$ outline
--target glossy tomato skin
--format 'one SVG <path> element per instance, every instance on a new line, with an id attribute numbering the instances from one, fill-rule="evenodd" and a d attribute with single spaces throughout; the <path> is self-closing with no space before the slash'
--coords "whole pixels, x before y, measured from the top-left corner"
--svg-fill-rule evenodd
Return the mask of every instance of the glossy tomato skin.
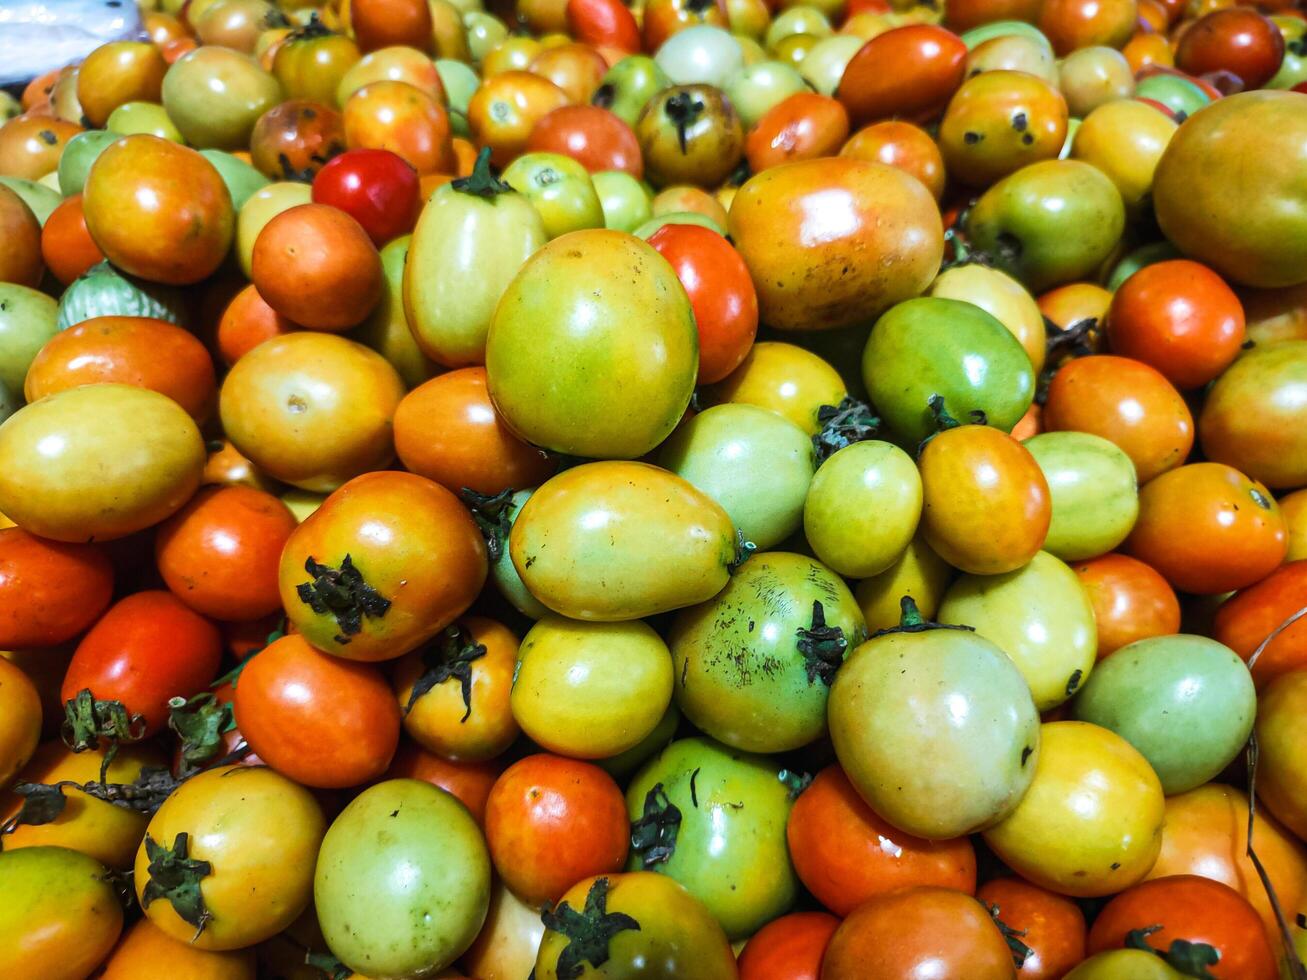
<path id="1" fill-rule="evenodd" d="M 68 641 L 95 622 L 108 606 L 112 595 L 114 579 L 113 568 L 99 546 L 88 544 L 66 544 L 37 537 L 16 527 L 0 529 L 0 648 L 11 649 L 51 646 Z"/>
<path id="2" fill-rule="evenodd" d="M 707 384 L 722 380 L 742 362 L 752 345 L 758 326 L 758 303 L 756 290 L 741 255 L 723 237 L 708 229 L 692 225 L 667 224 L 648 238 L 649 244 L 670 262 L 690 300 L 698 332 L 700 353 L 698 383 Z"/>
<path id="3" fill-rule="evenodd" d="M 488 572 L 485 542 L 467 510 L 450 491 L 414 473 L 384 472 L 367 473 L 343 486 L 293 532 L 282 554 L 280 572 L 281 598 L 290 621 L 318 648 L 345 659 L 372 661 L 396 658 L 440 632 L 468 607 L 479 592 Z M 345 568 L 347 561 L 373 593 L 360 592 L 353 621 L 314 601 L 312 584 L 325 574 L 330 581 Z"/>
<path id="4" fill-rule="evenodd" d="M 1181 34 L 1175 53 L 1177 66 L 1190 75 L 1197 76 L 1219 71 L 1229 71 L 1239 77 L 1245 90 L 1260 89 L 1279 69 L 1285 54 L 1285 37 L 1274 21 L 1252 9 L 1217 9 L 1205 14 Z"/>
<path id="5" fill-rule="evenodd" d="M 253 750 L 271 766 L 302 785 L 331 789 L 355 786 L 380 776 L 388 768 L 400 736 L 400 710 L 383 675 L 371 665 L 348 661 L 316 651 L 300 635 L 283 636 L 254 656 L 239 678 L 234 705 L 236 721 Z"/>
<path id="6" fill-rule="evenodd" d="M 889 120 L 869 125 L 853 134 L 840 150 L 840 155 L 869 160 L 898 168 L 916 177 L 925 185 L 938 202 L 943 196 L 946 178 L 943 159 L 938 146 L 925 130 L 913 124 L 896 120 Z"/>
<path id="7" fill-rule="evenodd" d="M 46 266 L 55 277 L 66 286 L 97 263 L 104 260 L 104 256 L 87 229 L 81 194 L 74 194 L 64 199 L 48 217 L 41 231 L 41 250 Z"/>
<path id="8" fill-rule="evenodd" d="M 1282 566 L 1257 583 L 1238 592 L 1219 607 L 1213 625 L 1213 637 L 1231 648 L 1247 661 L 1267 637 L 1307 602 L 1307 561 L 1292 561 Z M 1300 619 L 1281 631 L 1261 652 L 1252 668 L 1252 675 L 1259 689 L 1286 673 L 1307 669 L 1307 626 Z"/>
<path id="9" fill-rule="evenodd" d="M 174 696 L 189 697 L 206 687 L 216 675 L 221 658 L 221 637 L 216 627 L 168 592 L 151 590 L 132 594 L 112 605 L 79 643 L 62 686 L 61 699 L 67 702 L 88 688 L 97 700 L 120 700 L 130 715 L 141 714 L 147 735 L 161 730 L 168 719 L 168 700 Z"/>
<path id="10" fill-rule="evenodd" d="M 1167 950 L 1175 939 L 1214 946 L 1220 953 L 1220 961 L 1209 968 L 1215 977 L 1245 980 L 1274 980 L 1279 975 L 1274 954 L 1255 910 L 1235 891 L 1223 883 L 1192 875 L 1177 875 L 1139 883 L 1112 900 L 1102 909 L 1088 935 L 1088 948 L 1091 954 L 1123 946 L 1129 931 L 1159 925 L 1163 928 L 1150 934 L 1146 941 L 1154 948 Z"/>
<path id="11" fill-rule="evenodd" d="M 1069 899 L 1014 877 L 994 879 L 981 885 L 975 896 L 1004 925 L 1018 933 L 1018 937 L 1030 950 L 1017 972 L 1018 980 L 1058 980 L 1085 957 L 1086 926 L 1084 916 L 1079 907 Z"/>
<path id="12" fill-rule="evenodd" d="M 796 345 L 772 341 L 764 341 L 753 344 L 738 368 L 717 384 L 704 390 L 707 402 L 749 404 L 777 413 L 811 436 L 823 427 L 817 417 L 821 405 L 838 405 L 848 392 L 847 385 L 836 370 L 820 356 Z"/>
<path id="13" fill-rule="evenodd" d="M 170 937 L 146 918 L 129 927 L 105 963 L 100 980 L 132 980 L 137 977 L 169 974 L 182 975 L 194 980 L 256 980 L 256 966 L 253 950 L 216 952 L 199 949 Z"/>
<path id="14" fill-rule="evenodd" d="M 353 149 L 330 160 L 318 173 L 313 182 L 313 200 L 343 210 L 358 222 L 378 247 L 395 238 L 412 230 L 421 206 L 417 174 L 409 163 L 390 151 L 378 149 Z"/>
<path id="15" fill-rule="evenodd" d="M 42 727 L 42 696 L 33 682 L 20 667 L 8 660 L 0 660 L 0 706 L 3 710 L 0 720 L 0 787 L 7 787 L 32 756 L 37 747 Z"/>
<path id="16" fill-rule="evenodd" d="M 408 163 L 420 174 L 453 173 L 458 167 L 452 144 L 452 131 L 448 112 L 439 100 L 429 92 L 402 81 L 382 80 L 367 84 L 352 93 L 343 105 L 345 140 L 348 149 L 373 148 L 392 151 Z"/>
<path id="17" fill-rule="evenodd" d="M 1181 614 L 1179 602 L 1172 588 L 1155 569 L 1125 554 L 1111 553 L 1087 561 L 1071 563 L 1072 570 L 1078 575 L 1093 608 L 1097 630 L 1097 658 L 1101 659 L 1137 640 L 1176 633 L 1180 630 Z"/>
<path id="18" fill-rule="evenodd" d="M 217 352 L 225 365 L 230 368 L 242 356 L 264 341 L 300 328 L 270 307 L 252 283 L 243 288 L 229 302 L 218 323 L 216 335 Z"/>
<path id="19" fill-rule="evenodd" d="M 839 926 L 840 920 L 831 915 L 820 912 L 799 912 L 783 916 L 767 924 L 750 938 L 738 958 L 740 980 L 819 980 L 822 957 L 831 937 Z"/>
<path id="20" fill-rule="evenodd" d="M 531 132 L 539 121 L 552 111 L 570 103 L 569 96 L 550 80 L 524 71 L 507 71 L 486 79 L 473 95 L 468 106 L 468 120 L 477 145 L 492 147 L 492 161 L 496 166 L 505 167 L 524 150 Z"/>
<path id="21" fill-rule="evenodd" d="M 1269 810 L 1302 840 L 1307 831 L 1307 794 L 1303 775 L 1307 770 L 1307 754 L 1303 752 L 1304 707 L 1307 703 L 1307 672 L 1295 671 L 1282 676 L 1268 686 L 1259 699 L 1259 709 L 1255 729 L 1259 750 L 1259 767 L 1257 793 Z"/>
<path id="22" fill-rule="evenodd" d="M 940 113 L 963 81 L 967 48 L 958 36 L 938 26 L 918 24 L 895 28 L 870 39 L 847 65 L 836 94 L 845 105 L 854 123 L 858 125 L 892 117 L 925 122 Z"/>
<path id="23" fill-rule="evenodd" d="M 453 762 L 425 750 L 409 739 L 402 739 L 385 777 L 391 779 L 409 778 L 431 783 L 458 798 L 472 815 L 479 825 L 484 826 L 486 804 L 490 793 L 501 771 L 502 762 L 495 760 L 480 762 Z"/>
<path id="24" fill-rule="evenodd" d="M 994 70 L 975 75 L 962 84 L 950 101 L 940 128 L 940 146 L 948 172 L 970 186 L 984 187 L 1028 164 L 1057 157 L 1066 140 L 1068 110 L 1065 98 L 1051 83 L 1022 71 Z"/>
<path id="25" fill-rule="evenodd" d="M 854 980 L 871 977 L 913 977 L 939 970 L 941 976 L 965 976 L 972 980 L 1010 980 L 1017 977 L 1010 949 L 984 907 L 969 895 L 950 889 L 922 886 L 888 893 L 866 902 L 847 917 L 833 936 L 822 963 L 821 980 Z"/>
<path id="26" fill-rule="evenodd" d="M 251 137 L 251 158 L 253 166 L 270 179 L 289 181 L 312 181 L 322 165 L 345 150 L 345 136 L 340 114 L 327 105 L 309 100 L 291 99 L 278 105 L 263 114 L 255 124 Z"/>
<path id="27" fill-rule="evenodd" d="M 801 92 L 790 96 L 772 107 L 758 122 L 746 138 L 745 153 L 751 171 L 755 173 L 786 162 L 834 155 L 847 139 L 849 134 L 848 114 L 842 103 L 830 96 Z"/>
<path id="28" fill-rule="evenodd" d="M 640 31 L 634 16 L 621 0 L 566 0 L 566 19 L 570 33 L 579 40 L 585 43 L 610 46 L 624 52 L 633 54 L 641 50 Z"/>
<path id="29" fill-rule="evenodd" d="M 623 171 L 637 178 L 643 177 L 644 165 L 638 140 L 628 124 L 612 112 L 597 105 L 567 105 L 553 110 L 539 120 L 531 130 L 526 147 L 527 152 L 551 152 L 566 155 L 578 161 L 592 173 L 603 171 Z"/>

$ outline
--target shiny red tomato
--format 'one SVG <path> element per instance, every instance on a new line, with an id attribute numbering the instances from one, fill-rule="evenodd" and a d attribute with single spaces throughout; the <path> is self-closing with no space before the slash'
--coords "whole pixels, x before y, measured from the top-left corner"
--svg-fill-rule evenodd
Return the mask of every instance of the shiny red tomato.
<path id="1" fill-rule="evenodd" d="M 1239 78 L 1245 89 L 1261 88 L 1279 69 L 1285 53 L 1285 37 L 1274 22 L 1251 7 L 1240 6 L 1211 11 L 1182 31 L 1175 51 L 1176 65 L 1194 77 L 1220 71 L 1229 71 Z"/>
<path id="2" fill-rule="evenodd" d="M 358 147 L 333 158 L 319 171 L 312 184 L 312 201 L 343 210 L 358 222 L 378 246 L 413 230 L 421 205 L 418 174 L 408 162 L 389 150 Z"/>
<path id="3" fill-rule="evenodd" d="M 95 622 L 108 606 L 112 596 L 114 576 L 111 564 L 98 545 L 56 542 L 41 538 L 15 527 L 0 529 L 0 649 L 52 646 L 70 640 Z"/>
<path id="4" fill-rule="evenodd" d="M 740 954 L 738 964 L 740 980 L 818 980 L 823 955 L 831 937 L 839 926 L 840 920 L 824 912 L 800 912 L 783 916 L 770 922 L 751 937 Z"/>
<path id="5" fill-rule="evenodd" d="M 1058 980 L 1085 957 L 1086 927 L 1084 915 L 1074 901 L 1017 878 L 1002 878 L 989 881 L 977 890 L 976 897 L 1004 926 L 1013 931 L 1028 950 L 1018 971 L 1018 980 Z"/>
<path id="6" fill-rule="evenodd" d="M 1307 559 L 1285 564 L 1254 585 L 1239 592 L 1219 607 L 1213 625 L 1213 637 L 1228 646 L 1246 660 L 1278 626 L 1307 604 Z M 1307 616 L 1288 626 L 1271 641 L 1260 654 L 1253 668 L 1253 678 L 1259 689 L 1286 672 L 1307 670 Z"/>
<path id="7" fill-rule="evenodd" d="M 550 111 L 535 124 L 528 138 L 526 149 L 530 152 L 549 152 L 562 154 L 577 160 L 591 173 L 614 170 L 627 172 L 638 178 L 643 177 L 643 161 L 638 140 L 630 126 L 611 111 L 594 105 L 567 105 Z"/>
<path id="8" fill-rule="evenodd" d="M 846 67 L 835 95 L 846 107 L 854 125 L 895 117 L 919 122 L 928 120 L 942 112 L 949 100 L 964 80 L 968 48 L 958 36 L 941 27 L 927 24 L 912 24 L 887 31 L 876 36 L 855 53 Z"/>

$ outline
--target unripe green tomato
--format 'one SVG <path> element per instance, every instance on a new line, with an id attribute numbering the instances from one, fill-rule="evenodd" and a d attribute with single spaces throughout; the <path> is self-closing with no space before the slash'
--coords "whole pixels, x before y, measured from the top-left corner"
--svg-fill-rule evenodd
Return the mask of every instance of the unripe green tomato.
<path id="1" fill-rule="evenodd" d="M 451 59 L 437 59 L 434 64 L 447 96 L 450 110 L 466 118 L 469 101 L 480 84 L 480 79 L 473 68 L 464 62 Z"/>
<path id="2" fill-rule="evenodd" d="M 766 112 L 789 96 L 807 90 L 808 86 L 804 78 L 796 67 L 776 60 L 767 60 L 743 67 L 726 83 L 725 92 L 735 107 L 746 129 L 753 128 Z"/>
<path id="3" fill-rule="evenodd" d="M 671 212 L 653 216 L 635 228 L 632 234 L 646 241 L 658 230 L 667 224 L 690 224 L 708 228 L 726 238 L 726 230 L 711 218 L 699 212 L 683 211 L 685 212 Z"/>
<path id="4" fill-rule="evenodd" d="M 973 50 L 981 44 L 991 39 L 1009 36 L 1021 36 L 1030 38 L 1044 45 L 1051 52 L 1052 46 L 1045 35 L 1034 25 L 1023 21 L 1003 20 L 980 25 L 960 35 L 961 39 L 969 50 Z"/>
<path id="5" fill-rule="evenodd" d="M 504 22 L 493 15 L 480 10 L 474 10 L 463 14 L 463 22 L 466 33 L 469 52 L 474 63 L 479 64 L 489 52 L 508 36 L 508 29 Z"/>
<path id="6" fill-rule="evenodd" d="M 657 93 L 671 86 L 672 82 L 663 69 L 650 56 L 640 54 L 629 56 L 620 60 L 608 70 L 592 100 L 593 104 L 611 111 L 630 126 L 634 126 L 646 104 Z"/>
<path id="7" fill-rule="evenodd" d="M 592 184 L 599 199 L 604 218 L 604 226 L 610 229 L 631 233 L 652 217 L 650 191 L 644 183 L 626 171 L 601 171 L 591 175 Z"/>
<path id="8" fill-rule="evenodd" d="M 799 70 L 803 78 L 820 94 L 832 97 L 838 87 L 848 63 L 865 42 L 857 36 L 841 34 L 823 38 L 814 44 L 800 64 Z"/>
<path id="9" fill-rule="evenodd" d="M 583 165 L 570 157 L 553 153 L 527 153 L 520 156 L 503 172 L 502 179 L 527 197 L 540 216 L 548 238 L 552 239 L 572 231 L 604 227 L 604 212 L 588 172 Z"/>
<path id="10" fill-rule="evenodd" d="M 1138 514 L 1138 495 L 1135 469 L 1128 456 L 1107 439 L 1087 433 L 1065 431 L 1044 433 L 1026 440 L 1024 444 L 1039 465 L 1049 486 L 1053 514 L 1043 549 L 1066 562 L 1094 557 L 1114 550 L 1130 533 Z"/>

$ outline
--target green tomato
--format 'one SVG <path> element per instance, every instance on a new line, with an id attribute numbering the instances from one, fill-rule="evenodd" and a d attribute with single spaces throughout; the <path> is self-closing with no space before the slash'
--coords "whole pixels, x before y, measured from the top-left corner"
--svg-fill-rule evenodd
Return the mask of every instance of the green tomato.
<path id="1" fill-rule="evenodd" d="M 659 449 L 657 463 L 695 485 L 724 508 L 743 537 L 764 551 L 773 547 L 799 529 L 803 516 L 804 500 L 813 477 L 814 462 L 810 437 L 793 423 L 773 412 L 747 404 L 727 404 L 711 407 L 681 424 Z"/>
<path id="2" fill-rule="evenodd" d="M 314 901 L 323 936 L 332 953 L 352 970 L 375 977 L 404 978 L 422 976 L 447 968 L 471 945 L 486 918 L 491 888 L 490 860 L 481 831 L 468 811 L 454 796 L 424 781 L 397 779 L 379 783 L 361 792 L 335 819 L 323 840 L 315 872 Z"/>
<path id="3" fill-rule="evenodd" d="M 1145 266 L 1182 257 L 1182 253 L 1167 241 L 1146 244 L 1129 251 L 1115 263 L 1104 286 L 1113 293 L 1132 275 Z"/>
<path id="4" fill-rule="evenodd" d="M 634 126 L 645 106 L 653 96 L 672 85 L 671 79 L 652 57 L 637 54 L 622 58 L 606 73 L 592 99 L 593 104 L 611 111 L 630 126 Z"/>
<path id="5" fill-rule="evenodd" d="M 970 51 L 986 41 L 996 38 L 1008 36 L 1022 36 L 1031 38 L 1043 44 L 1051 54 L 1052 46 L 1045 35 L 1034 25 L 1023 21 L 1003 20 L 984 24 L 967 31 L 960 35 L 961 39 Z"/>
<path id="6" fill-rule="evenodd" d="M 939 622 L 970 626 L 1005 652 L 1024 676 L 1040 712 L 1051 709 L 1071 697 L 1095 666 L 1097 635 L 1093 609 L 1077 575 L 1066 564 L 1046 552 L 1039 552 L 1029 564 L 1015 571 L 995 576 L 962 575 L 947 592 L 939 610 Z"/>
<path id="7" fill-rule="evenodd" d="M 989 187 L 971 209 L 965 223 L 972 245 L 990 255 L 998 266 L 1021 280 L 1031 290 L 1039 293 L 1061 283 L 1090 278 L 1111 253 L 1125 229 L 1125 212 L 1120 194 L 1109 178 L 1092 165 L 1076 160 L 1048 160 L 1026 166 Z"/>
<path id="8" fill-rule="evenodd" d="M 1063 980 L 1182 980 L 1185 975 L 1172 968 L 1162 957 L 1154 953 L 1136 949 L 1117 949 L 1101 952 L 1086 959 L 1064 976 Z"/>
<path id="9" fill-rule="evenodd" d="M 12 118 L 22 113 L 22 106 L 20 101 L 7 91 L 0 89 L 0 123 Z"/>
<path id="10" fill-rule="evenodd" d="M 490 565 L 490 577 L 502 595 L 521 613 L 531 619 L 537 620 L 550 613 L 549 609 L 531 594 L 523 582 L 512 561 L 508 545 L 508 537 L 514 522 L 526 502 L 534 492 L 534 487 L 514 492 L 504 514 L 507 529 L 497 558 Z"/>
<path id="11" fill-rule="evenodd" d="M 1245 662 L 1225 645 L 1206 637 L 1182 634 L 1147 638 L 1130 644 L 1101 661 L 1072 704 L 1075 717 L 1114 731 L 1137 749 L 1155 769 L 1167 796 L 1188 791 L 1216 777 L 1241 751 L 1252 729 L 1257 705 L 1256 690 Z"/>
<path id="12" fill-rule="evenodd" d="M 104 149 L 121 138 L 120 134 L 103 130 L 87 130 L 73 136 L 64 147 L 59 159 L 58 172 L 60 191 L 65 197 L 83 191 L 87 175 L 92 165 Z"/>
<path id="13" fill-rule="evenodd" d="M 39 291 L 19 284 L 3 282 L 0 286 L 0 383 L 11 392 L 22 394 L 28 368 L 45 343 L 58 332 L 57 318 L 59 306 L 54 299 Z"/>
<path id="14" fill-rule="evenodd" d="M 804 78 L 794 66 L 780 61 L 769 60 L 747 65 L 726 82 L 725 92 L 737 111 L 746 130 L 753 128 L 766 112 L 791 95 L 806 91 L 809 87 Z"/>
<path id="15" fill-rule="evenodd" d="M 502 179 L 527 197 L 541 218 L 547 238 L 552 239 L 571 231 L 604 227 L 604 212 L 588 172 L 584 166 L 570 157 L 553 153 L 526 153 L 514 160 L 503 173 Z"/>
<path id="16" fill-rule="evenodd" d="M 634 777 L 627 791 L 628 811 L 633 822 L 639 822 L 647 813 L 662 814 L 674 805 L 682 815 L 669 856 L 664 859 L 656 844 L 672 844 L 668 830 L 649 847 L 636 842 L 629 861 L 629 869 L 662 872 L 681 884 L 710 910 L 731 939 L 743 939 L 790 908 L 797 897 L 798 885 L 786 844 L 786 825 L 792 805 L 789 788 L 780 778 L 779 767 L 764 758 L 731 750 L 704 737 L 674 741 Z"/>
<path id="17" fill-rule="evenodd" d="M 839 34 L 818 40 L 799 64 L 798 70 L 807 83 L 821 95 L 834 96 L 848 63 L 865 43 L 865 39 L 855 35 Z"/>
<path id="18" fill-rule="evenodd" d="M 836 452 L 821 465 L 811 483 L 803 509 L 804 534 L 818 558 L 841 575 L 859 579 L 876 575 L 891 567 L 906 550 L 916 531 L 922 508 L 922 485 L 916 465 L 904 451 L 887 442 L 872 440 L 852 444 Z"/>
<path id="19" fill-rule="evenodd" d="M 0 184 L 14 191 L 27 205 L 39 222 L 43 227 L 51 212 L 63 201 L 62 192 L 43 183 L 15 177 L 0 176 Z"/>
<path id="20" fill-rule="evenodd" d="M 1066 562 L 1091 558 L 1114 550 L 1131 532 L 1138 514 L 1138 496 L 1136 475 L 1133 463 L 1116 445 L 1101 437 L 1087 433 L 1065 431 L 1044 433 L 1026 440 L 1024 444 L 1039 465 L 1048 484 L 1051 498 L 1052 518 L 1043 549 Z"/>
<path id="21" fill-rule="evenodd" d="M 180 143 L 185 141 L 161 104 L 148 102 L 135 101 L 122 104 L 111 112 L 106 122 L 106 130 L 122 135 L 147 134 Z"/>
<path id="22" fill-rule="evenodd" d="M 221 150 L 205 149 L 198 152 L 214 166 L 222 178 L 232 198 L 233 208 L 238 210 L 257 192 L 271 183 L 270 179 L 249 164 L 231 154 Z"/>
<path id="23" fill-rule="evenodd" d="M 1033 778 L 1039 747 L 1039 717 L 1024 679 L 1004 652 L 980 635 L 964 630 L 929 628 L 921 632 L 886 632 L 857 647 L 836 675 L 828 703 L 831 737 L 839 762 L 863 799 L 886 821 L 909 833 L 937 841 L 976 832 L 1001 820 L 1016 807 Z"/>
<path id="24" fill-rule="evenodd" d="M 856 600 L 842 580 L 819 562 L 799 554 L 772 552 L 752 557 L 732 575 L 729 585 L 714 598 L 679 614 L 671 631 L 675 700 L 685 716 L 701 730 L 730 746 L 747 751 L 769 753 L 796 750 L 826 734 L 826 708 L 830 684 L 847 650 L 862 641 L 866 628 Z"/>
<path id="25" fill-rule="evenodd" d="M 462 15 L 470 55 L 474 63 L 480 64 L 487 54 L 508 36 L 508 28 L 499 18 L 480 10 L 473 10 Z"/>
<path id="26" fill-rule="evenodd" d="M 198 148 L 247 149 L 254 125 L 262 114 L 284 99 L 280 82 L 251 56 L 225 47 L 205 45 L 184 55 L 169 67 L 162 84 L 162 104 L 187 143 Z"/>
<path id="27" fill-rule="evenodd" d="M 721 235 L 726 238 L 726 230 L 711 218 L 699 212 L 669 212 L 651 218 L 640 225 L 631 233 L 637 237 L 646 240 L 662 227 L 669 224 L 685 224 L 696 225 L 707 228 Z"/>
<path id="28" fill-rule="evenodd" d="M 1183 118 L 1193 114 L 1211 102 L 1210 96 L 1200 87 L 1189 79 L 1171 73 L 1160 73 L 1141 79 L 1136 86 L 1135 98 L 1147 98 L 1161 103 Z"/>
<path id="29" fill-rule="evenodd" d="M 465 62 L 444 58 L 435 60 L 434 64 L 447 96 L 450 110 L 465 118 L 468 110 L 468 105 L 472 96 L 480 84 L 480 79 L 475 70 Z"/>
<path id="30" fill-rule="evenodd" d="M 521 438 L 547 449 L 588 458 L 633 459 L 648 453 L 674 430 L 689 403 L 698 371 L 698 335 L 690 300 L 670 264 L 649 245 L 621 232 L 590 228 L 553 240 L 529 259 L 508 286 L 494 311 L 485 347 L 489 393 L 506 422 Z"/>
<path id="31" fill-rule="evenodd" d="M 379 302 L 367 319 L 347 335 L 354 340 L 377 351 L 391 363 L 410 390 L 440 373 L 440 368 L 423 354 L 409 328 L 403 305 L 403 276 L 412 235 L 404 235 L 387 243 L 380 252 L 386 287 Z"/>
<path id="32" fill-rule="evenodd" d="M 788 37 L 795 35 L 805 35 L 817 39 L 831 36 L 834 32 L 829 19 L 823 11 L 816 7 L 808 5 L 796 5 L 788 8 L 774 17 L 764 36 L 764 46 L 770 52 L 775 53 L 779 44 Z"/>
<path id="33" fill-rule="evenodd" d="M 932 395 L 943 396 L 946 412 L 964 423 L 972 411 L 984 411 L 989 424 L 1009 432 L 1025 413 L 1034 398 L 1035 379 L 1031 363 L 1020 343 L 1000 321 L 974 304 L 956 300 L 926 297 L 901 302 L 882 315 L 872 330 L 862 357 L 862 374 L 873 403 L 896 436 L 912 449 L 936 430 L 929 405 Z"/>
<path id="34" fill-rule="evenodd" d="M 650 192 L 644 183 L 625 171 L 601 171 L 591 175 L 591 180 L 603 211 L 605 228 L 630 233 L 652 217 Z"/>

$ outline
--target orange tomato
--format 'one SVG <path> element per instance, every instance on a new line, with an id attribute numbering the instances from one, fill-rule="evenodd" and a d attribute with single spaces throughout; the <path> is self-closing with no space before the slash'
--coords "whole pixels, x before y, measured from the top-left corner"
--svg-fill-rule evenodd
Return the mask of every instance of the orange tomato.
<path id="1" fill-rule="evenodd" d="M 112 566 L 98 545 L 55 542 L 31 534 L 16 527 L 0 528 L 0 647 L 7 649 L 53 646 L 71 640 L 94 623 L 108 606 L 113 592 L 114 575 Z"/>
<path id="2" fill-rule="evenodd" d="M 998 878 L 985 883 L 976 892 L 977 899 L 1030 950 L 1017 973 L 1018 980 L 1058 980 L 1085 957 L 1086 927 L 1084 915 L 1071 899 L 1016 878 Z"/>
<path id="3" fill-rule="evenodd" d="M 352 0 L 349 7 L 351 28 L 361 51 L 366 53 L 390 46 L 402 45 L 430 53 L 433 46 L 433 19 L 427 0 Z"/>
<path id="4" fill-rule="evenodd" d="M 1077 49 L 1098 46 L 1121 48 L 1134 32 L 1137 16 L 1136 0 L 1045 0 L 1037 22 L 1040 30 L 1050 40 L 1057 56 L 1064 56 Z"/>
<path id="5" fill-rule="evenodd" d="M 946 180 L 944 161 L 937 144 L 924 129 L 911 123 L 895 120 L 889 120 L 870 125 L 853 134 L 839 151 L 841 155 L 872 161 L 895 167 L 917 178 L 939 202 L 942 198 Z"/>
<path id="6" fill-rule="evenodd" d="M 830 940 L 840 923 L 839 919 L 822 912 L 798 912 L 781 916 L 762 927 L 748 941 L 738 957 L 740 980 L 815 980 L 819 977 L 822 959 Z"/>
<path id="7" fill-rule="evenodd" d="M 1094 611 L 1098 637 L 1097 658 L 1101 659 L 1136 640 L 1177 633 L 1181 623 L 1181 611 L 1178 599 L 1167 581 L 1153 568 L 1127 555 L 1112 553 L 1071 565 L 1079 578 Z"/>
<path id="8" fill-rule="evenodd" d="M 177 976 L 192 980 L 256 980 L 256 967 L 253 949 L 222 952 L 204 950 L 176 940 L 151 923 L 148 918 L 142 918 L 125 931 L 120 941 L 104 964 L 98 980 L 135 980 L 148 976 Z"/>
<path id="9" fill-rule="evenodd" d="M 123 40 L 106 43 L 92 51 L 79 66 L 77 77 L 77 97 L 86 120 L 92 126 L 103 127 L 112 111 L 125 103 L 136 101 L 158 103 L 161 99 L 161 85 L 168 66 L 154 43 L 147 41 Z"/>
<path id="10" fill-rule="evenodd" d="M 42 230 L 39 222 L 26 203 L 10 188 L 0 184 L 0 237 L 4 242 L 4 248 L 0 252 L 0 283 L 9 282 L 29 287 L 36 287 L 45 273 L 41 246 Z"/>
<path id="11" fill-rule="evenodd" d="M 570 105 L 554 109 L 539 120 L 531 130 L 526 147 L 527 151 L 560 153 L 578 161 L 592 173 L 608 170 L 625 171 L 638 178 L 643 176 L 643 162 L 638 141 L 630 126 L 609 110 L 590 105 Z"/>
<path id="12" fill-rule="evenodd" d="M 484 826 L 485 810 L 489 794 L 502 769 L 502 762 L 495 760 L 480 762 L 453 762 L 426 751 L 409 739 L 402 739 L 399 747 L 386 774 L 386 778 L 414 778 L 436 785 L 457 797 L 468 809 L 480 825 Z"/>
<path id="13" fill-rule="evenodd" d="M 928 24 L 913 24 L 885 31 L 870 40 L 849 60 L 835 95 L 846 107 L 853 122 L 858 125 L 892 117 L 918 122 L 929 120 L 940 113 L 963 81 L 967 48 L 960 38 L 944 28 Z"/>
<path id="14" fill-rule="evenodd" d="M 219 355 L 229 368 L 242 356 L 266 340 L 295 331 L 300 327 L 271 308 L 259 293 L 256 286 L 251 284 L 242 288 L 227 305 L 219 321 L 216 332 L 216 343 Z"/>
<path id="15" fill-rule="evenodd" d="M 848 113 L 840 102 L 833 98 L 810 92 L 800 92 L 783 99 L 764 114 L 747 136 L 745 143 L 745 154 L 751 171 L 755 173 L 786 162 L 834 155 L 848 138 L 849 126 Z"/>
<path id="16" fill-rule="evenodd" d="M 62 119 L 29 113 L 11 118 L 0 127 L 0 174 L 33 180 L 38 180 L 56 169 L 64 146 L 73 136 L 82 131 L 82 127 Z"/>
<path id="17" fill-rule="evenodd" d="M 1307 561 L 1290 561 L 1255 584 L 1238 592 L 1219 607 L 1214 620 L 1212 636 L 1247 660 L 1273 631 L 1300 609 L 1307 605 Z M 1253 679 L 1260 688 L 1286 673 L 1307 669 L 1307 619 L 1300 619 L 1279 633 L 1262 651 L 1252 669 Z"/>
<path id="18" fill-rule="evenodd" d="M 552 111 L 570 103 L 569 97 L 563 90 L 547 79 L 527 71 L 507 71 L 485 79 L 472 96 L 468 106 L 468 122 L 476 144 L 492 148 L 492 163 L 502 168 L 525 150 L 531 132 L 538 122 Z"/>
<path id="19" fill-rule="evenodd" d="M 390 150 L 412 165 L 419 174 L 452 172 L 455 164 L 451 142 L 451 128 L 447 110 L 429 93 L 404 82 L 384 80 L 367 84 L 350 95 L 343 107 L 345 143 L 351 149 L 363 147 Z"/>
<path id="20" fill-rule="evenodd" d="M 577 42 L 545 48 L 534 57 L 526 70 L 549 80 L 562 89 L 569 99 L 579 105 L 588 104 L 598 89 L 608 69 L 607 61 L 592 47 Z"/>
<path id="21" fill-rule="evenodd" d="M 91 237 L 87 226 L 82 204 L 82 195 L 78 193 L 65 198 L 49 215 L 41 232 L 41 254 L 51 273 L 64 285 L 68 285 L 91 267 L 104 259 L 104 255 Z"/>

